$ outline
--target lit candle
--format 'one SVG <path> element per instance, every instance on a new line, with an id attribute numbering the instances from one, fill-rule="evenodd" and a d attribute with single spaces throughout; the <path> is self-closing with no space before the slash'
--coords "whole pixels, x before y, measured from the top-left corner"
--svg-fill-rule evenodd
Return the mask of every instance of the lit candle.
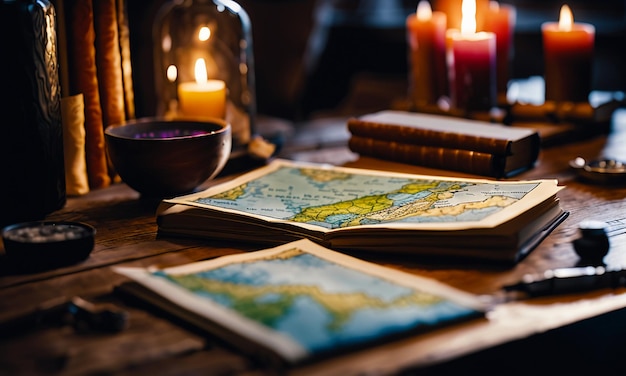
<path id="1" fill-rule="evenodd" d="M 560 12 L 559 22 L 543 23 L 542 29 L 544 56 L 545 99 L 552 101 L 588 102 L 588 97 L 591 90 L 592 65 L 595 34 L 595 29 L 593 25 L 582 23 L 574 23 L 572 13 L 568 5 L 563 5 Z"/>
<path id="2" fill-rule="evenodd" d="M 513 52 L 513 46 L 512 42 L 516 19 L 516 10 L 514 6 L 506 4 L 500 4 L 495 1 L 491 1 L 484 24 L 483 30 L 493 32 L 496 36 L 496 84 L 498 96 L 498 102 L 506 103 L 506 94 L 508 82 L 510 77 L 509 73 Z"/>
<path id="3" fill-rule="evenodd" d="M 441 12 L 433 12 L 428 1 L 421 0 L 418 5 L 416 13 L 409 15 L 406 20 L 407 30 L 407 38 L 410 50 L 411 76 L 409 84 L 410 95 L 416 108 L 431 105 L 435 105 L 439 98 L 447 94 L 447 84 L 445 58 L 446 15 Z"/>
<path id="4" fill-rule="evenodd" d="M 226 89 L 225 82 L 220 80 L 208 80 L 207 75 L 205 59 L 199 58 L 195 64 L 195 76 L 196 82 L 188 82 L 179 84 L 178 89 L 179 111 L 185 117 L 210 117 L 225 118 Z"/>
<path id="5" fill-rule="evenodd" d="M 460 30 L 462 19 L 462 0 L 433 0 L 433 10 L 443 12 L 447 17 L 447 28 L 456 29 Z M 489 0 L 475 0 L 476 8 L 476 18 L 477 30 L 482 30 L 482 26 L 489 7 Z"/>
<path id="6" fill-rule="evenodd" d="M 463 0 L 462 9 L 462 20 L 460 32 L 451 34 L 452 50 L 452 63 L 454 70 L 454 81 L 452 89 L 452 98 L 454 107 L 465 111 L 480 110 L 490 110 L 495 104 L 496 88 L 495 84 L 496 64 L 496 38 L 493 32 L 476 32 L 476 20 L 475 15 L 476 9 L 474 0 Z"/>

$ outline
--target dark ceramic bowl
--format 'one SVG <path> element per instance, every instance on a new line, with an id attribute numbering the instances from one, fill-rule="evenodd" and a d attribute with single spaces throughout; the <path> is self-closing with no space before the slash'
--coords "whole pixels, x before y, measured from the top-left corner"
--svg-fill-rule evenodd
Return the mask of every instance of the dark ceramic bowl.
<path id="1" fill-rule="evenodd" d="M 77 263 L 86 259 L 94 247 L 96 229 L 88 224 L 78 222 L 64 222 L 36 221 L 10 225 L 2 229 L 2 238 L 7 259 L 11 264 L 19 269 L 32 270 L 48 269 Z"/>
<path id="2" fill-rule="evenodd" d="M 151 197 L 161 197 L 172 196 L 191 192 L 204 182 L 214 177 L 222 170 L 230 155 L 232 141 L 230 124 L 218 118 L 208 121 L 167 120 L 152 118 L 144 118 L 106 127 L 105 137 L 108 154 L 116 171 L 124 182 L 144 196 Z"/>

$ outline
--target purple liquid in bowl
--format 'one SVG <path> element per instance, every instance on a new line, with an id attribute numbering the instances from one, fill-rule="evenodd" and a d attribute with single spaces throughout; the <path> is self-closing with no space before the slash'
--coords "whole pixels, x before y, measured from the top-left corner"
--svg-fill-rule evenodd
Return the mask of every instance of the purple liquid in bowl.
<path id="1" fill-rule="evenodd" d="M 165 130 L 151 131 L 139 133 L 134 134 L 133 138 L 138 139 L 162 139 L 184 137 L 190 137 L 213 133 L 212 131 L 203 130 L 199 129 L 163 129 Z"/>

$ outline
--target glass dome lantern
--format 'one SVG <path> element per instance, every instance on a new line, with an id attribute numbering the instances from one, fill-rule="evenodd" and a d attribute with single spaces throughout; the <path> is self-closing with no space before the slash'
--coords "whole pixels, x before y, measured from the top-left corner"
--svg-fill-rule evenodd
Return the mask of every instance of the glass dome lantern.
<path id="1" fill-rule="evenodd" d="M 243 8 L 236 2 L 227 0 L 172 0 L 164 4 L 157 15 L 153 27 L 155 72 L 155 84 L 157 103 L 156 109 L 157 115 L 172 119 L 199 119 L 215 117 L 223 118 L 232 125 L 233 148 L 247 144 L 252 137 L 256 112 L 251 27 L 249 17 Z"/>

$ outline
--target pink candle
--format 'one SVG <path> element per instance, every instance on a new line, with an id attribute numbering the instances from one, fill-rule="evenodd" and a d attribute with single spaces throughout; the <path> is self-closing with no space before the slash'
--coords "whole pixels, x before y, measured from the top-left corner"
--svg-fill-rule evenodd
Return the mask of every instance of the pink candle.
<path id="1" fill-rule="evenodd" d="M 544 56 L 545 99 L 551 101 L 561 101 L 588 102 L 588 97 L 591 90 L 592 65 L 595 34 L 595 29 L 593 25 L 582 23 L 574 23 L 572 12 L 568 6 L 564 5 L 561 9 L 559 23 L 543 23 L 542 29 Z"/>
<path id="2" fill-rule="evenodd" d="M 441 12 L 432 12 L 428 1 L 422 0 L 418 5 L 416 13 L 409 15 L 406 20 L 407 32 L 407 40 L 409 45 L 410 71 L 409 92 L 415 108 L 436 104 L 441 97 L 447 94 L 447 73 L 445 63 L 445 47 L 446 15 Z"/>
<path id="3" fill-rule="evenodd" d="M 506 4 L 499 4 L 495 1 L 491 1 L 484 24 L 483 30 L 493 32 L 496 36 L 496 83 L 498 98 L 498 102 L 506 102 L 506 94 L 508 82 L 510 78 L 509 71 L 513 53 L 513 35 L 516 19 L 516 10 L 514 6 Z"/>
<path id="4" fill-rule="evenodd" d="M 494 107 L 496 94 L 496 38 L 493 32 L 476 32 L 475 5 L 474 0 L 463 0 L 463 16 L 460 33 L 451 33 L 452 43 L 452 55 L 454 70 L 454 82 L 452 90 L 452 98 L 454 107 L 465 111 L 482 110 L 489 110 Z"/>

